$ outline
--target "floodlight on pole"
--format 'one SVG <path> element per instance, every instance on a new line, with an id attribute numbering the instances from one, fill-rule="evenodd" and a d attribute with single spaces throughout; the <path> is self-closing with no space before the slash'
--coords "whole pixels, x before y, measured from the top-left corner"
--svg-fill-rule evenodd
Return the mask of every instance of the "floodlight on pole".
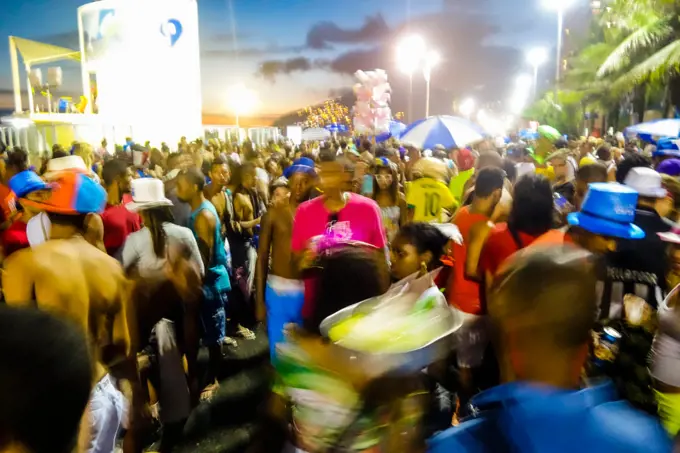
<path id="1" fill-rule="evenodd" d="M 408 122 L 413 121 L 412 112 L 413 77 L 414 71 L 418 68 L 421 58 L 426 46 L 424 39 L 418 35 L 409 35 L 401 40 L 397 47 L 397 63 L 401 71 L 409 77 L 408 115 Z"/>
<path id="2" fill-rule="evenodd" d="M 240 83 L 230 87 L 227 92 L 227 102 L 230 110 L 235 114 L 236 124 L 238 131 L 239 141 L 240 143 L 240 116 L 246 115 L 252 113 L 255 109 L 258 103 L 258 98 L 256 93 L 252 89 L 247 88 L 244 84 Z"/>
<path id="3" fill-rule="evenodd" d="M 558 100 L 558 93 L 561 69 L 562 53 L 562 46 L 564 14 L 565 10 L 574 3 L 574 0 L 543 0 L 544 6 L 557 11 L 557 34 L 556 57 L 555 88 L 554 86 L 554 103 L 557 104 Z"/>
<path id="4" fill-rule="evenodd" d="M 546 49 L 541 47 L 537 47 L 530 50 L 527 54 L 527 62 L 532 65 L 533 71 L 533 97 L 535 100 L 537 93 L 538 79 L 538 75 L 539 67 L 543 65 L 547 60 L 548 57 Z"/>
<path id="5" fill-rule="evenodd" d="M 438 64 L 441 58 L 439 54 L 435 51 L 431 51 L 426 54 L 424 61 L 423 73 L 426 83 L 426 100 L 425 117 L 428 118 L 429 117 L 430 103 L 430 88 L 431 72 L 433 68 Z"/>
<path id="6" fill-rule="evenodd" d="M 517 91 L 523 94 L 527 93 L 531 87 L 533 82 L 531 76 L 527 74 L 520 74 L 516 80 L 516 85 Z"/>
<path id="7" fill-rule="evenodd" d="M 463 100 L 459 107 L 459 110 L 461 114 L 469 118 L 472 113 L 473 113 L 475 106 L 475 102 L 473 98 L 465 98 L 467 99 Z"/>

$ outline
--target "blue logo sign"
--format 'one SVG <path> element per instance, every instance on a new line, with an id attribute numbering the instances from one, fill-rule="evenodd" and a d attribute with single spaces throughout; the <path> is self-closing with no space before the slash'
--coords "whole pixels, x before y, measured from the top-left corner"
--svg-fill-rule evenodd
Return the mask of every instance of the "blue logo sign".
<path id="1" fill-rule="evenodd" d="M 169 19 L 168 21 L 162 24 L 160 30 L 162 35 L 170 41 L 170 45 L 174 46 L 181 36 L 183 31 L 182 25 L 180 21 L 176 19 Z"/>
<path id="2" fill-rule="evenodd" d="M 111 33 L 112 24 L 113 24 L 116 18 L 116 14 L 114 9 L 103 9 L 99 11 L 99 20 L 97 32 L 96 39 L 101 39 L 105 37 Z"/>

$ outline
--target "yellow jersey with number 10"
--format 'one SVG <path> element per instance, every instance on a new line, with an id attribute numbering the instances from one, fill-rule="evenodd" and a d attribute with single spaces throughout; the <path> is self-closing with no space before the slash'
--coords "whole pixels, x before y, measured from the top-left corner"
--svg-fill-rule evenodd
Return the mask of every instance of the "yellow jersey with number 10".
<path id="1" fill-rule="evenodd" d="M 420 178 L 408 184 L 406 192 L 406 200 L 409 207 L 414 209 L 413 221 L 418 222 L 439 222 L 442 218 L 442 209 L 451 209 L 455 207 L 456 203 L 454 198 L 449 189 L 443 182 L 430 178 Z"/>

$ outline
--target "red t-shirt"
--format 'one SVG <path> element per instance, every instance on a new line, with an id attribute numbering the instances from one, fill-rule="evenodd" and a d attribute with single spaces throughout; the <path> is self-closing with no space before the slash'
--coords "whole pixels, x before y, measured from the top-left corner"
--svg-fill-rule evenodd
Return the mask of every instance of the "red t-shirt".
<path id="1" fill-rule="evenodd" d="M 458 228 L 463 238 L 463 244 L 454 243 L 452 248 L 453 252 L 454 266 L 449 281 L 447 291 L 449 303 L 465 313 L 476 314 L 483 314 L 483 308 L 481 305 L 479 294 L 479 285 L 476 281 L 468 279 L 465 273 L 465 268 L 467 256 L 467 248 L 470 238 L 470 231 L 473 226 L 481 222 L 488 222 L 489 218 L 481 214 L 471 213 L 468 206 L 464 206 L 463 208 L 459 209 L 452 221 Z"/>
<path id="2" fill-rule="evenodd" d="M 9 256 L 16 251 L 30 246 L 27 235 L 27 224 L 20 219 L 12 223 L 7 230 L 2 233 L 2 240 L 3 250 L 5 258 Z"/>
<path id="3" fill-rule="evenodd" d="M 483 247 L 478 265 L 479 275 L 484 276 L 488 270 L 494 276 L 498 269 L 506 259 L 520 249 L 510 233 L 506 223 L 500 223 L 493 227 Z M 537 237 L 532 236 L 522 232 L 518 232 L 519 239 L 522 244 L 522 248 L 527 247 L 535 241 Z"/>
<path id="4" fill-rule="evenodd" d="M 122 204 L 114 206 L 107 204 L 105 210 L 101 215 L 104 228 L 104 244 L 108 254 L 114 256 L 123 245 L 128 235 L 141 229 L 141 219 L 138 214 L 130 211 Z"/>
<path id="5" fill-rule="evenodd" d="M 0 184 L 0 205 L 1 221 L 4 222 L 8 220 L 12 220 L 17 214 L 16 205 L 16 199 L 15 195 L 9 187 L 3 184 Z"/>

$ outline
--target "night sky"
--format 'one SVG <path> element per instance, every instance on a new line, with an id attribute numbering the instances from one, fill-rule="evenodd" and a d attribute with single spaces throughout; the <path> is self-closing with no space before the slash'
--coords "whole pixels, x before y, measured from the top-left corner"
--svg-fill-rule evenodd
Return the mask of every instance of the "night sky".
<path id="1" fill-rule="evenodd" d="M 403 107 L 405 77 L 397 71 L 394 59 L 396 44 L 409 28 L 423 36 L 432 49 L 439 51 L 443 60 L 433 73 L 433 113 L 450 113 L 452 98 L 469 95 L 488 100 L 504 100 L 518 71 L 527 70 L 523 51 L 538 44 L 551 48 L 555 42 L 555 14 L 541 6 L 541 0 L 345 0 L 341 2 L 312 0 L 199 0 L 203 102 L 204 112 L 225 113 L 225 91 L 234 83 L 244 83 L 259 94 L 260 101 L 259 114 L 280 114 L 317 102 L 342 92 L 353 84 L 352 73 L 358 69 L 382 68 L 388 71 L 395 93 L 396 109 Z M 12 35 L 78 49 L 76 8 L 84 3 L 80 0 L 10 0 L 0 7 L 0 37 Z M 0 47 L 0 109 L 11 107 L 11 79 L 7 40 Z M 64 63 L 65 92 L 78 93 L 80 74 L 75 64 Z M 232 2 L 236 25 L 236 46 L 232 38 L 230 2 Z M 422 78 L 416 76 L 414 90 L 418 97 L 424 91 Z M 544 70 L 546 79 L 550 77 L 549 65 Z"/>

